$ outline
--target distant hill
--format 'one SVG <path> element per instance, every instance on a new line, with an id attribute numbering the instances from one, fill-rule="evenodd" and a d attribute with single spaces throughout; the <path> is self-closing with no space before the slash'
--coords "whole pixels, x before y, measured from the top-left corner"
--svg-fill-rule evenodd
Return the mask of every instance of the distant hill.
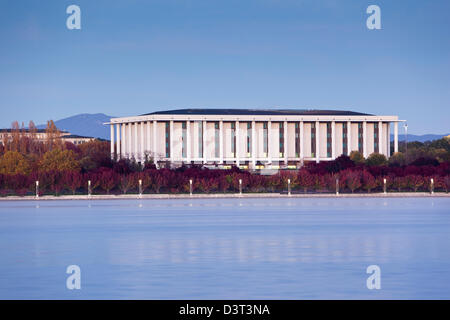
<path id="1" fill-rule="evenodd" d="M 109 120 L 115 116 L 109 116 L 102 113 L 92 114 L 85 114 L 87 113 L 75 115 L 70 117 L 55 121 L 55 125 L 61 130 L 65 130 L 77 135 L 88 136 L 110 140 L 110 127 L 102 124 L 111 121 Z M 450 134 L 434 134 L 418 135 L 408 134 L 408 142 L 417 141 L 422 142 L 439 139 L 440 139 Z M 399 134 L 399 141 L 404 141 L 405 138 L 404 134 Z M 47 126 L 45 124 L 36 126 L 39 129 L 43 129 Z M 395 140 L 391 133 L 391 141 Z"/>
<path id="2" fill-rule="evenodd" d="M 70 117 L 55 121 L 54 122 L 57 128 L 64 130 L 76 135 L 87 136 L 110 140 L 110 130 L 109 126 L 102 124 L 109 121 L 114 116 L 109 116 L 102 113 L 98 113 L 96 114 L 80 114 Z M 42 129 L 46 127 L 46 125 L 38 125 L 37 128 Z"/>
<path id="3" fill-rule="evenodd" d="M 408 142 L 417 141 L 422 142 L 436 140 L 441 139 L 444 137 L 450 135 L 448 134 L 440 134 L 442 135 L 436 134 L 432 134 L 418 135 L 408 134 L 407 137 Z M 405 135 L 403 134 L 399 134 L 399 141 L 405 141 Z M 394 139 L 394 135 L 392 133 L 391 135 L 391 141 L 395 140 Z"/>

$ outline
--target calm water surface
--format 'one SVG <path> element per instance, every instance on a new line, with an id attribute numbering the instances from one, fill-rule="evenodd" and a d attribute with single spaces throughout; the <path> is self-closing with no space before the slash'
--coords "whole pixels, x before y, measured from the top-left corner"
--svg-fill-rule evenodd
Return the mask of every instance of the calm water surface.
<path id="1" fill-rule="evenodd" d="M 164 200 L 0 202 L 0 299 L 282 299 L 450 299 L 450 198 L 331 199 L 208 199 Z M 66 290 L 66 267 L 75 264 L 81 267 L 81 290 Z M 373 264 L 381 267 L 381 290 L 368 290 L 366 286 L 366 267 Z"/>

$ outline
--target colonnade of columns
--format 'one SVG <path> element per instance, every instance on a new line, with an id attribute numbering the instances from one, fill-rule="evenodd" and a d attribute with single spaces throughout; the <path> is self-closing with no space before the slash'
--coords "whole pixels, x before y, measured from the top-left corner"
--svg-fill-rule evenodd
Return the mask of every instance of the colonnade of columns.
<path id="1" fill-rule="evenodd" d="M 207 163 L 212 161 L 224 165 L 226 157 L 224 153 L 224 121 L 175 121 L 179 122 L 185 122 L 186 137 L 174 136 L 174 120 L 160 121 L 153 120 L 149 121 L 114 123 L 110 123 L 111 137 L 111 156 L 119 158 L 133 158 L 142 163 L 147 155 L 155 160 L 168 160 L 172 162 L 189 162 L 193 161 Z M 273 152 L 274 139 L 281 137 L 281 133 L 276 138 L 272 133 L 273 122 L 280 123 L 280 121 L 241 121 L 235 120 L 234 125 L 236 144 L 233 159 L 237 166 L 246 161 L 254 167 L 261 160 L 270 165 L 274 161 L 288 165 L 289 160 L 313 160 L 317 161 L 334 159 L 339 156 L 336 145 L 346 141 L 348 155 L 354 150 L 351 124 L 357 122 L 328 121 L 331 125 L 331 155 L 321 156 L 321 144 L 327 142 L 327 137 L 322 137 L 320 125 L 326 121 L 281 121 L 283 125 L 283 153 L 279 155 Z M 370 124 L 378 123 L 378 147 L 381 152 L 390 157 L 390 128 L 389 123 L 380 121 L 376 122 L 370 121 Z M 206 151 L 208 146 L 207 139 L 215 134 L 208 128 L 207 124 L 219 122 L 219 157 L 209 157 Z M 262 130 L 267 130 L 267 150 L 264 154 L 264 159 L 257 155 L 257 132 L 256 123 L 266 122 L 267 127 Z M 303 144 L 308 133 L 304 132 L 306 123 L 315 125 L 315 138 L 315 154 L 305 154 L 305 149 Z M 288 123 L 297 123 L 299 130 L 299 153 L 294 157 L 288 155 L 295 148 L 289 142 L 289 136 Z M 241 122 L 250 123 L 251 129 L 251 134 L 249 138 L 248 149 L 244 157 L 241 148 L 240 138 L 243 133 L 239 126 Z M 367 133 L 368 121 L 362 121 L 362 129 L 363 153 L 364 157 L 368 157 L 368 137 Z M 186 139 L 186 150 L 182 157 L 174 155 L 174 144 L 176 139 Z M 202 135 L 201 140 L 192 140 L 191 122 L 202 123 Z M 347 124 L 347 136 L 338 137 L 336 133 L 336 122 Z M 398 152 L 398 122 L 394 122 L 394 152 Z M 193 144 L 198 144 L 202 140 L 201 155 L 194 154 Z M 163 135 L 157 130 L 160 123 L 168 123 L 168 133 L 166 128 Z M 387 123 L 386 132 L 383 131 L 383 125 Z"/>

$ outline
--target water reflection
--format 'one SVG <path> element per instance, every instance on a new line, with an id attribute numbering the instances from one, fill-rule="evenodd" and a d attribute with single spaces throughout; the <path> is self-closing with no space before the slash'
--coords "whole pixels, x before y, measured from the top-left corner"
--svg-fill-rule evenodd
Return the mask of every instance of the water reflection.
<path id="1" fill-rule="evenodd" d="M 382 235 L 377 237 L 355 236 L 331 236 L 330 235 L 304 236 L 281 235 L 276 237 L 272 236 L 244 236 L 237 238 L 230 238 L 219 236 L 194 237 L 194 239 L 176 238 L 157 239 L 145 237 L 127 236 L 110 239 L 107 243 L 108 259 L 111 264 L 128 265 L 165 262 L 175 263 L 206 262 L 213 260 L 219 262 L 259 263 L 268 262 L 293 263 L 298 262 L 310 263 L 333 262 L 369 262 L 375 260 L 382 263 L 394 260 L 412 258 L 414 253 L 413 248 L 418 243 L 414 243 L 413 239 L 397 237 L 392 235 Z M 427 253 L 430 259 L 438 258 L 439 249 L 444 249 L 444 245 L 437 244 L 437 249 Z"/>
<path id="2" fill-rule="evenodd" d="M 437 298 L 450 297 L 450 277 L 446 271 L 450 266 L 450 226 L 449 199 L 418 198 L 414 199 L 308 199 L 290 198 L 286 199 L 210 199 L 99 201 L 12 202 L 0 203 L 0 298 L 53 298 L 68 297 L 64 287 L 65 267 L 70 264 L 81 265 L 88 284 L 82 294 L 84 298 L 247 298 L 354 298 L 369 297 L 364 286 L 366 277 L 365 268 L 370 264 L 382 265 L 385 286 L 379 296 L 385 298 Z"/>

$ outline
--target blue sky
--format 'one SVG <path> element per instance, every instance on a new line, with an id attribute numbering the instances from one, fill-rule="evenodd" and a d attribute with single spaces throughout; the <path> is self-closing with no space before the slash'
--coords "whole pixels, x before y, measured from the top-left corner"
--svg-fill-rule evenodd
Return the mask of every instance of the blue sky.
<path id="1" fill-rule="evenodd" d="M 0 127 L 8 127 L 13 120 L 42 123 L 49 119 L 58 119 L 80 113 L 104 113 L 114 116 L 126 116 L 176 108 L 308 108 L 341 109 L 386 115 L 396 115 L 408 120 L 409 132 L 416 134 L 449 133 L 450 71 L 450 0 L 395 1 L 325 0 L 184 0 L 100 0 L 44 1 L 0 0 Z M 366 7 L 375 3 L 381 7 L 382 30 L 367 30 L 366 25 Z M 67 30 L 66 25 L 66 8 L 72 4 L 80 5 L 82 30 Z"/>

